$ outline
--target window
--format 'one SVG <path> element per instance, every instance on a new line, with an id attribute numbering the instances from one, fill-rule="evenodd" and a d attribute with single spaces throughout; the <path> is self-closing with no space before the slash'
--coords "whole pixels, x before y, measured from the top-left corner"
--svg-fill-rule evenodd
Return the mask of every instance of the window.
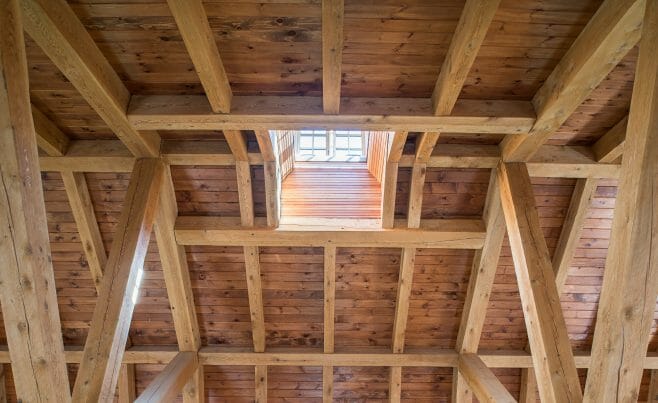
<path id="1" fill-rule="evenodd" d="M 303 130 L 298 133 L 297 150 L 297 154 L 300 156 L 324 156 L 328 155 L 328 133 L 323 130 Z"/>
<path id="2" fill-rule="evenodd" d="M 335 131 L 335 156 L 364 156 L 364 137 L 360 131 Z"/>
<path id="3" fill-rule="evenodd" d="M 318 130 L 301 130 L 297 132 L 295 140 L 296 146 L 296 159 L 304 161 L 365 161 L 366 155 L 366 146 L 367 136 L 360 131 L 338 130 L 334 131 Z"/>

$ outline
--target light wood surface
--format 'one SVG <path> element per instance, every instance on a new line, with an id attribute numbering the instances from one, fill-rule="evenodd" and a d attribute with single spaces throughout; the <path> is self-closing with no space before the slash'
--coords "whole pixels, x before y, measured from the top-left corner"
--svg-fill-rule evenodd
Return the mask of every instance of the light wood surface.
<path id="1" fill-rule="evenodd" d="M 559 128 L 592 91 L 611 71 L 614 66 L 636 45 L 640 38 L 645 0 L 609 0 L 604 2 L 533 98 L 533 104 L 537 113 L 537 120 L 529 134 L 519 134 L 507 137 L 503 145 L 503 153 L 505 161 L 525 161 L 531 158 L 552 133 Z"/>
<path id="2" fill-rule="evenodd" d="M 108 401 L 113 399 L 135 303 L 133 295 L 140 285 L 139 279 L 146 255 L 146 250 L 157 211 L 160 191 L 163 179 L 164 166 L 160 161 L 153 159 L 137 160 L 119 222 L 119 229 L 111 247 L 105 272 L 86 343 L 83 357 L 73 391 L 73 401 Z"/>
<path id="3" fill-rule="evenodd" d="M 636 399 L 639 393 L 642 371 L 636 364 L 647 351 L 658 289 L 656 250 L 658 227 L 656 198 L 658 163 L 658 60 L 655 56 L 658 49 L 658 4 L 654 1 L 647 1 L 643 25 L 642 38 L 628 122 L 621 173 L 611 233 L 611 242 L 609 248 L 598 310 L 598 317 L 592 347 L 592 366 L 588 374 L 585 395 L 586 401 L 630 401 Z"/>
<path id="4" fill-rule="evenodd" d="M 199 364 L 196 352 L 179 352 L 147 387 L 134 402 L 140 403 L 173 402 L 181 392 L 183 388 L 195 371 Z"/>
<path id="5" fill-rule="evenodd" d="M 523 163 L 504 163 L 499 166 L 498 176 L 502 205 L 521 298 L 525 307 L 524 314 L 541 399 L 547 401 L 582 401 L 582 393 L 561 307 L 546 242 L 540 228 L 533 191 L 527 169 Z"/>
<path id="6" fill-rule="evenodd" d="M 322 83 L 323 109 L 326 114 L 339 114 L 341 92 L 341 71 L 343 47 L 344 0 L 322 0 Z"/>
<path id="7" fill-rule="evenodd" d="M 138 132 L 128 121 L 125 113 L 130 97 L 129 92 L 69 5 L 64 0 L 32 0 L 26 1 L 20 0 L 21 9 L 26 31 L 39 45 L 98 114 L 136 157 L 153 157 L 158 155 L 160 138 L 151 132 Z"/>
<path id="8" fill-rule="evenodd" d="M 459 356 L 459 362 L 458 367 L 459 371 L 464 377 L 479 402 L 486 402 L 495 403 L 504 402 L 517 402 L 514 398 L 488 367 L 482 361 L 476 354 L 470 353 L 461 353 Z"/>
<path id="9" fill-rule="evenodd" d="M 211 29 L 201 0 L 168 0 L 167 3 L 176 21 L 177 25 L 205 92 L 213 111 L 219 113 L 226 113 L 230 112 L 232 94 L 229 81 Z"/>
<path id="10" fill-rule="evenodd" d="M 47 229 L 47 219 L 41 180 L 38 167 L 37 140 L 30 107 L 28 75 L 21 15 L 18 2 L 13 0 L 1 1 L 0 26 L 0 156 L 0 225 L 2 235 L 0 245 L 0 300 L 6 338 L 13 361 L 12 370 L 16 391 L 16 398 L 25 401 L 69 401 L 68 376 L 64 359 L 63 344 L 53 270 L 52 258 Z"/>

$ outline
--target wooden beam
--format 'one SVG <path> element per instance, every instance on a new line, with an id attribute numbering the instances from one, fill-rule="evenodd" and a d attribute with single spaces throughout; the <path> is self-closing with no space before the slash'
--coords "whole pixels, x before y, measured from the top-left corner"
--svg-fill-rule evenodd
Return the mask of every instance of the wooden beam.
<path id="1" fill-rule="evenodd" d="M 257 96 L 233 97 L 231 114 L 214 114 L 204 96 L 132 96 L 128 114 L 130 122 L 139 130 L 294 130 L 310 128 L 327 129 L 342 129 L 346 127 L 363 130 L 382 131 L 408 131 L 462 133 L 527 133 L 536 119 L 531 104 L 524 101 L 493 101 L 459 100 L 450 116 L 433 116 L 430 99 L 404 98 L 342 98 L 340 115 L 324 115 L 321 98 L 303 96 L 294 97 L 288 96 L 270 97 Z"/>
<path id="2" fill-rule="evenodd" d="M 335 294 L 336 290 L 335 277 L 336 255 L 336 246 L 328 246 L 324 248 L 324 353 L 332 353 L 334 350 L 334 330 L 335 308 Z"/>
<path id="3" fill-rule="evenodd" d="M 96 290 L 99 292 L 104 268 L 107 261 L 107 256 L 94 211 L 85 177 L 82 172 L 61 171 L 61 176 L 67 196 L 76 224 L 85 255 Z M 66 153 L 69 145 L 69 139 L 44 115 L 32 104 L 32 111 L 39 147 L 51 156 L 60 157 Z"/>
<path id="4" fill-rule="evenodd" d="M 415 248 L 404 248 L 401 255 L 400 272 L 399 276 L 393 330 L 392 348 L 394 353 L 402 353 L 404 349 L 405 336 L 411 292 L 413 280 L 415 257 L 416 252 Z"/>
<path id="5" fill-rule="evenodd" d="M 7 403 L 7 391 L 5 385 L 7 381 L 6 382 L 5 372 L 5 368 L 4 364 L 0 364 L 0 403 Z"/>
<path id="6" fill-rule="evenodd" d="M 0 364 L 0 403 L 7 403 L 6 384 L 6 379 L 4 365 Z"/>
<path id="7" fill-rule="evenodd" d="M 254 366 L 258 365 L 277 366 L 355 366 L 378 367 L 394 366 L 413 367 L 458 367 L 458 353 L 453 349 L 427 348 L 407 348 L 405 354 L 392 354 L 389 348 L 345 349 L 327 355 L 317 348 L 270 348 L 265 353 L 255 353 L 251 347 L 231 347 L 203 346 L 198 353 L 200 365 Z M 177 345 L 149 346 L 134 346 L 127 348 L 123 357 L 123 364 L 151 364 L 166 365 L 179 353 Z M 477 354 L 489 368 L 533 368 L 532 356 L 526 351 L 520 350 L 481 350 Z M 83 346 L 67 346 L 65 350 L 66 363 L 79 364 L 83 356 Z M 574 356 L 577 368 L 589 368 L 591 361 L 590 353 L 586 351 L 578 351 Z M 658 353 L 649 352 L 642 362 L 644 369 L 658 369 Z M 0 346 L 0 364 L 10 364 L 11 360 L 6 346 Z"/>
<path id="8" fill-rule="evenodd" d="M 626 135 L 626 129 L 628 121 L 628 115 L 620 121 L 594 144 L 592 147 L 595 155 L 598 162 L 607 163 L 612 163 L 622 156 L 624 143 Z"/>
<path id="9" fill-rule="evenodd" d="M 592 198 L 596 190 L 598 180 L 592 179 L 579 179 L 576 184 L 553 258 L 552 264 L 555 275 L 557 289 L 559 294 L 561 293 L 566 281 L 568 273 L 568 268 L 578 243 Z M 533 369 L 523 369 L 521 383 L 521 401 L 530 402 L 534 402 L 536 398 L 537 382 Z"/>
<path id="10" fill-rule="evenodd" d="M 394 134 L 391 140 L 385 164 L 384 177 L 382 184 L 382 228 L 392 228 L 394 224 L 395 212 L 395 206 L 397 190 L 397 179 L 399 166 L 398 163 L 402 155 L 407 138 L 407 131 L 399 131 Z"/>
<path id="11" fill-rule="evenodd" d="M 521 380 L 519 398 L 519 403 L 533 403 L 537 402 L 537 380 L 534 371 L 530 368 L 523 368 L 521 371 Z"/>
<path id="12" fill-rule="evenodd" d="M 266 210 L 268 226 L 273 227 L 278 227 L 280 216 L 280 198 L 281 178 L 278 159 L 275 150 L 276 138 L 273 138 L 268 131 L 256 131 L 256 136 L 263 159 L 264 178 L 265 184 Z"/>
<path id="13" fill-rule="evenodd" d="M 140 133 L 129 123 L 125 113 L 130 99 L 130 94 L 118 76 L 66 1 L 62 0 L 20 0 L 22 15 L 26 30 L 29 34 L 104 121 L 108 126 L 136 157 L 153 157 L 159 155 L 160 139 L 156 132 Z"/>
<path id="14" fill-rule="evenodd" d="M 539 148 L 568 118 L 610 72 L 637 43 L 640 39 L 645 0 L 606 0 L 599 8 L 559 63 L 533 98 L 533 103 L 537 112 L 537 120 L 529 133 L 507 136 L 502 144 L 504 161 L 528 161 Z"/>
<path id="15" fill-rule="evenodd" d="M 273 161 L 266 161 L 263 166 L 264 174 L 265 196 L 267 221 L 267 225 L 270 227 L 275 228 L 279 226 L 280 219 L 281 203 L 280 197 L 281 179 L 279 166 L 277 162 Z"/>
<path id="16" fill-rule="evenodd" d="M 131 172 L 135 160 L 120 142 L 109 140 L 80 140 L 71 142 L 66 157 L 39 157 L 41 171 L 108 172 Z M 562 146 L 544 145 L 527 165 L 531 176 L 544 177 L 587 178 L 618 178 L 620 165 L 615 163 L 600 163 L 596 161 L 594 153 L 590 147 L 578 146 Z M 236 161 L 225 141 L 177 141 L 169 140 L 162 143 L 162 158 L 169 165 L 191 165 L 234 166 Z M 491 169 L 496 167 L 500 159 L 500 149 L 494 145 L 443 144 L 433 154 L 427 162 L 427 167 L 440 168 L 474 168 Z M 398 162 L 398 167 L 412 167 L 416 158 L 412 155 L 401 155 Z M 250 166 L 264 164 L 261 153 L 247 153 Z"/>
<path id="17" fill-rule="evenodd" d="M 497 178 L 497 169 L 492 169 L 483 215 L 487 230 L 483 247 L 475 252 L 469 282 L 468 288 L 457 338 L 456 349 L 459 353 L 476 353 L 484 324 L 489 300 L 492 290 L 501 250 L 505 234 L 505 224 L 500 197 L 500 191 Z M 466 381 L 458 370 L 455 370 L 453 376 L 453 401 L 458 403 L 471 401 L 472 397 Z"/>
<path id="18" fill-rule="evenodd" d="M 389 399 L 388 399 L 390 403 L 399 403 L 401 400 L 402 368 L 402 366 L 391 366 L 389 374 Z"/>
<path id="19" fill-rule="evenodd" d="M 336 246 L 326 246 L 324 249 L 324 353 L 334 353 L 335 299 L 336 285 L 335 281 L 336 259 Z M 323 366 L 323 402 L 330 403 L 333 399 L 333 366 Z"/>
<path id="20" fill-rule="evenodd" d="M 238 189 L 239 204 L 241 217 L 243 226 L 253 226 L 254 222 L 254 206 L 252 189 L 251 168 L 247 161 L 236 161 L 236 170 Z"/>
<path id="21" fill-rule="evenodd" d="M 524 314 L 535 371 L 538 375 L 538 386 L 542 401 L 564 401 L 577 402 L 582 400 L 582 393 L 562 311 L 548 250 L 540 225 L 529 175 L 524 163 L 502 163 L 498 172 L 501 200 L 520 294 L 524 309 Z"/>
<path id="22" fill-rule="evenodd" d="M 322 393 L 323 403 L 333 403 L 333 388 L 334 390 L 333 383 L 334 382 L 333 375 L 333 366 L 323 366 L 323 391 Z"/>
<path id="23" fill-rule="evenodd" d="M 650 382 L 647 400 L 648 403 L 658 403 L 658 371 L 656 370 L 651 370 L 650 373 Z"/>
<path id="24" fill-rule="evenodd" d="M 401 255 L 397 294 L 393 328 L 392 347 L 393 353 L 403 353 L 404 349 L 405 337 L 412 285 L 416 251 L 415 248 L 403 248 Z M 389 391 L 389 402 L 399 402 L 401 395 L 401 367 L 395 366 L 390 368 Z"/>
<path id="25" fill-rule="evenodd" d="M 412 168 L 412 173 L 410 185 L 409 196 L 407 219 L 409 228 L 417 228 L 420 226 L 422 211 L 422 205 L 423 195 L 427 165 L 423 163 L 415 163 Z"/>
<path id="26" fill-rule="evenodd" d="M 399 162 L 403 154 L 405 144 L 407 140 L 408 134 L 406 131 L 398 131 L 393 134 L 393 138 L 391 139 L 387 157 L 387 162 Z"/>
<path id="27" fill-rule="evenodd" d="M 458 367 L 459 371 L 464 377 L 479 402 L 502 403 L 500 402 L 516 403 L 516 401 L 510 393 L 500 381 L 476 354 L 470 353 L 461 353 L 459 356 Z"/>
<path id="28" fill-rule="evenodd" d="M 342 226 L 304 225 L 282 224 L 277 228 L 258 227 L 244 228 L 236 225 L 230 220 L 220 217 L 178 217 L 175 230 L 177 242 L 181 245 L 256 246 L 315 246 L 388 247 L 444 248 L 467 249 L 480 249 L 484 241 L 484 226 L 480 220 L 430 220 L 419 229 L 396 228 L 392 230 L 377 228 L 358 229 Z"/>
<path id="29" fill-rule="evenodd" d="M 185 352 L 197 352 L 201 345 L 199 327 L 187 261 L 184 247 L 177 245 L 174 234 L 174 227 L 178 211 L 170 169 L 165 169 L 162 188 L 160 192 L 160 201 L 154 229 L 159 251 L 169 303 L 171 309 L 179 350 Z M 204 386 L 203 381 L 203 366 L 198 366 L 195 372 L 183 389 L 184 402 L 190 403 L 203 401 Z"/>
<path id="30" fill-rule="evenodd" d="M 226 140 L 229 145 L 230 149 L 234 156 L 236 162 L 249 160 L 248 156 L 247 145 L 244 135 L 238 130 L 224 130 L 223 133 Z"/>
<path id="31" fill-rule="evenodd" d="M 217 113 L 229 113 L 231 108 L 232 91 L 216 44 L 216 40 L 208 22 L 202 0 L 168 0 L 167 2 L 172 13 L 205 92 L 213 111 Z"/>
<path id="32" fill-rule="evenodd" d="M 18 401 L 70 401 L 70 395 L 52 263 L 42 183 L 39 168 L 37 142 L 29 99 L 28 73 L 21 13 L 17 0 L 0 0 L 0 92 L 0 185 L 0 300 L 9 352 L 12 358 L 12 370 Z"/>
<path id="33" fill-rule="evenodd" d="M 600 299 L 592 348 L 592 366 L 588 374 L 585 396 L 589 402 L 634 401 L 638 397 L 642 372 L 640 362 L 647 351 L 658 289 L 658 260 L 655 253 L 658 248 L 658 148 L 658 43 L 658 1 L 647 1 L 641 41 L 629 114 L 622 166 Z"/>
<path id="34" fill-rule="evenodd" d="M 248 293 L 250 314 L 252 325 L 252 335 L 255 352 L 261 352 L 265 351 L 265 341 L 266 341 L 264 321 L 264 312 L 262 296 L 262 286 L 260 273 L 259 250 L 258 246 L 244 246 L 245 261 L 246 277 Z"/>
<path id="35" fill-rule="evenodd" d="M 451 401 L 455 403 L 471 403 L 473 399 L 472 392 L 464 376 L 459 370 L 458 366 L 453 368 L 453 376 L 452 389 L 451 393 L 452 399 Z"/>
<path id="36" fill-rule="evenodd" d="M 119 376 L 118 387 L 118 399 L 119 403 L 134 403 L 136 396 L 135 373 L 135 364 L 122 364 Z"/>
<path id="37" fill-rule="evenodd" d="M 6 379 L 4 367 L 4 364 L 0 364 L 0 403 L 7 403 L 6 384 Z"/>
<path id="38" fill-rule="evenodd" d="M 161 373 L 156 376 L 136 400 L 135 403 L 150 403 L 173 402 L 182 391 L 183 387 L 194 373 L 199 365 L 198 358 L 196 352 L 179 352 L 173 360 L 168 363 Z"/>
<path id="39" fill-rule="evenodd" d="M 569 207 L 554 254 L 552 264 L 555 275 L 558 292 L 561 292 L 566 281 L 569 266 L 572 259 L 582 232 L 588 209 L 597 187 L 598 180 L 594 179 L 579 179 L 576 183 Z"/>
<path id="40" fill-rule="evenodd" d="M 133 293 L 139 289 L 139 282 L 156 213 L 163 179 L 164 165 L 158 159 L 143 159 L 136 162 L 110 252 L 102 285 L 92 319 L 83 357 L 73 391 L 73 401 L 109 401 L 113 399 L 134 307 Z"/>
<path id="41" fill-rule="evenodd" d="M 344 0 L 322 0 L 322 46 L 323 80 L 322 84 L 323 98 L 323 108 L 325 113 L 330 114 L 338 114 L 340 106 L 341 83 L 342 77 L 341 73 L 343 41 Z"/>
<path id="42" fill-rule="evenodd" d="M 199 326 L 195 308 L 194 299 L 186 256 L 184 247 L 177 245 L 174 233 L 175 222 L 178 212 L 171 173 L 169 169 L 165 169 L 154 231 L 158 245 L 169 302 L 171 309 L 180 351 L 197 351 L 200 347 Z"/>
<path id="43" fill-rule="evenodd" d="M 61 175 L 69 202 L 76 224 L 85 255 L 93 281 L 97 291 L 100 292 L 103 275 L 103 271 L 107 262 L 107 256 L 95 214 L 92 202 L 84 174 L 80 172 L 72 172 L 62 171 Z"/>
<path id="44" fill-rule="evenodd" d="M 62 156 L 66 154 L 70 140 L 67 135 L 62 132 L 56 125 L 35 106 L 31 105 L 35 131 L 37 136 L 37 143 L 39 147 L 49 155 L 54 156 Z"/>
<path id="45" fill-rule="evenodd" d="M 476 251 L 474 255 L 467 294 L 465 301 L 456 344 L 458 352 L 471 353 L 476 353 L 484 324 L 487 308 L 496 272 L 505 233 L 505 222 L 500 197 L 500 190 L 497 177 L 497 169 L 493 169 L 491 175 L 483 215 L 486 228 L 486 235 L 482 249 Z"/>
<path id="46" fill-rule="evenodd" d="M 432 95 L 433 111 L 434 115 L 449 115 L 458 99 L 465 81 L 498 7 L 500 0 L 483 1 L 475 0 L 468 0 L 464 7 L 444 61 Z"/>
<path id="47" fill-rule="evenodd" d="M 267 377 L 268 367 L 263 365 L 255 365 L 255 403 L 267 403 L 267 398 L 268 386 Z"/>
<path id="48" fill-rule="evenodd" d="M 268 130 L 256 130 L 255 134 L 261 155 L 264 162 L 272 161 L 273 162 L 277 160 L 277 156 L 275 150 L 274 143 L 272 140 L 272 136 Z"/>
<path id="49" fill-rule="evenodd" d="M 387 161 L 386 163 L 382 185 L 382 228 L 393 228 L 395 219 L 395 207 L 397 191 L 397 180 L 399 168 L 399 164 L 396 162 Z"/>
<path id="50" fill-rule="evenodd" d="M 416 140 L 416 144 L 415 163 L 427 163 L 430 158 L 439 138 L 439 133 L 433 132 L 426 132 L 419 135 Z"/>

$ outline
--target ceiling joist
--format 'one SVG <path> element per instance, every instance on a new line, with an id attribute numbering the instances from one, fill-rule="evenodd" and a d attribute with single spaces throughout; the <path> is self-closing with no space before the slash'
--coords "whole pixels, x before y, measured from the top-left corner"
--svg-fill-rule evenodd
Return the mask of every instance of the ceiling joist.
<path id="1" fill-rule="evenodd" d="M 175 230 L 177 242 L 182 245 L 257 246 L 301 246 L 317 247 L 322 246 L 397 247 L 476 249 L 482 248 L 484 237 L 484 229 L 481 220 L 426 220 L 419 229 L 396 228 L 390 230 L 378 228 L 362 229 L 336 225 L 319 223 L 306 225 L 282 224 L 276 229 L 264 227 L 240 227 L 231 218 L 213 217 L 189 217 L 178 217 Z"/>
<path id="2" fill-rule="evenodd" d="M 189 54 L 192 60 L 213 112 L 220 113 L 230 113 L 231 107 L 232 91 L 217 47 L 215 38 L 208 22 L 202 0 L 168 0 L 167 2 L 175 20 Z"/>
<path id="3" fill-rule="evenodd" d="M 168 96 L 154 95 L 150 96 L 132 96 L 127 117 L 137 130 L 294 130 L 311 128 L 316 129 L 343 129 L 347 127 L 353 129 L 387 131 L 430 131 L 460 133 L 490 133 L 503 134 L 528 132 L 535 121 L 535 115 L 530 103 L 521 101 L 494 101 L 458 100 L 451 116 L 435 116 L 431 114 L 431 104 L 429 100 L 413 98 L 342 98 L 341 115 L 324 115 L 322 107 L 322 99 L 302 96 L 235 96 L 230 114 L 214 114 L 203 96 Z"/>
<path id="4" fill-rule="evenodd" d="M 263 353 L 256 353 L 250 348 L 240 348 L 204 346 L 198 352 L 200 365 L 245 366 L 265 365 L 270 366 L 353 366 L 376 367 L 398 366 L 409 367 L 438 367 L 453 368 L 458 365 L 458 354 L 454 349 L 410 348 L 403 354 L 394 354 L 388 349 L 368 349 L 368 351 L 340 351 L 330 354 L 323 353 L 321 349 L 307 348 L 271 348 Z M 179 352 L 176 346 L 162 346 L 157 349 L 150 346 L 134 346 L 127 349 L 123 357 L 123 364 L 168 364 Z M 488 368 L 533 368 L 532 356 L 527 351 L 517 350 L 506 350 L 486 351 L 480 350 L 478 355 Z M 81 362 L 84 349 L 80 346 L 67 346 L 65 352 L 66 363 L 77 364 Z M 590 368 L 592 358 L 589 352 L 581 351 L 575 353 L 574 357 L 577 368 Z M 658 354 L 650 352 L 643 361 L 643 369 L 658 369 Z M 7 364 L 12 362 L 6 346 L 0 346 L 0 363 Z"/>
<path id="5" fill-rule="evenodd" d="M 341 72 L 343 45 L 344 0 L 322 0 L 322 78 L 323 112 L 329 114 L 338 114 L 341 100 L 341 83 L 342 77 Z"/>

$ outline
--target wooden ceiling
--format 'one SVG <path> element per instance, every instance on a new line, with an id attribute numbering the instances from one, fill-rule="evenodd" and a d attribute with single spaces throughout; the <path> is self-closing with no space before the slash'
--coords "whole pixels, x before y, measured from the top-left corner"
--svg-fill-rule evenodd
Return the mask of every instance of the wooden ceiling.
<path id="1" fill-rule="evenodd" d="M 474 395 L 481 401 L 582 401 L 656 401 L 658 394 L 655 262 L 655 193 L 658 99 L 656 51 L 658 3 L 654 0 L 230 0 L 0 0 L 0 65 L 7 88 L 0 95 L 3 130 L 2 175 L 7 184 L 38 170 L 29 192 L 2 200 L 3 215 L 35 210 L 10 226 L 3 218 L 2 266 L 11 267 L 10 246 L 18 260 L 30 261 L 31 249 L 20 247 L 19 221 L 44 239 L 46 222 L 53 264 L 44 257 L 35 272 L 19 271 L 26 281 L 0 276 L 3 295 L 0 313 L 0 401 L 73 395 L 73 401 L 173 399 L 188 402 L 265 402 L 358 401 L 467 402 Z M 277 152 L 267 131 L 304 127 L 384 130 L 389 147 L 382 175 L 381 216 L 358 228 L 317 220 L 298 226 L 278 222 Z M 46 285 L 41 296 L 8 293 L 49 274 L 56 287 Z M 30 346 L 47 345 L 46 351 L 17 348 L 25 322 L 46 336 L 30 336 Z M 132 316 L 132 287 L 139 291 Z M 35 148 L 36 130 L 39 157 L 23 150 Z M 65 353 L 57 349 L 60 326 Z M 616 376 L 615 365 L 629 376 Z M 52 320 L 54 304 L 60 316 Z"/>

